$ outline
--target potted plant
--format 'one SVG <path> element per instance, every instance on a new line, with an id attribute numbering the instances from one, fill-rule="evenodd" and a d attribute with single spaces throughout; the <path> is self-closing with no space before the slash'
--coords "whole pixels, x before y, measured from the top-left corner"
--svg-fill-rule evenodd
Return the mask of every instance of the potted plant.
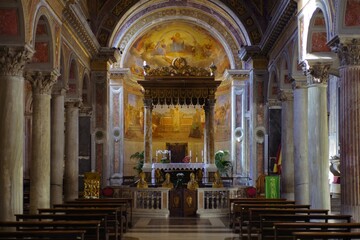
<path id="1" fill-rule="evenodd" d="M 232 171 L 232 162 L 230 159 L 230 155 L 229 151 L 225 150 L 220 150 L 215 153 L 215 164 L 221 176 L 224 176 L 229 177 L 229 175 Z"/>
<path id="2" fill-rule="evenodd" d="M 136 170 L 138 174 L 142 172 L 142 170 L 144 163 L 144 151 L 140 152 L 137 152 L 131 155 L 130 158 L 131 159 L 135 159 L 137 160 L 137 164 L 132 168 Z"/>

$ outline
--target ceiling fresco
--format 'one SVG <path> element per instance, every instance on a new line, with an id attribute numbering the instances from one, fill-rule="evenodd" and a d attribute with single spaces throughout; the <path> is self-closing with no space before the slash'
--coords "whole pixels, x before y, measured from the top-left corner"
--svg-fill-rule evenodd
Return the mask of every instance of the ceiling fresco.
<path id="1" fill-rule="evenodd" d="M 174 58 L 181 57 L 185 58 L 189 66 L 208 68 L 213 62 L 217 68 L 217 77 L 222 76 L 223 72 L 230 67 L 230 63 L 224 48 L 221 43 L 201 27 L 185 22 L 172 22 L 174 23 L 165 22 L 150 29 L 137 39 L 133 43 L 124 59 L 124 67 L 129 68 L 134 76 L 143 77 L 143 67 L 144 61 L 152 68 L 171 65 Z"/>

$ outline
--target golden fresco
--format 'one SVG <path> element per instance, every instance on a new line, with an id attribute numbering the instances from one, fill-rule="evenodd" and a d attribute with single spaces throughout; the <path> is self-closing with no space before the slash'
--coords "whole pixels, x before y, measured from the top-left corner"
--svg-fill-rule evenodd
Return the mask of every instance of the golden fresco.
<path id="1" fill-rule="evenodd" d="M 217 67 L 217 78 L 223 74 L 224 70 L 230 68 L 229 60 L 223 47 L 219 41 L 202 28 L 193 24 L 176 22 L 176 23 L 166 22 L 168 23 L 156 26 L 150 29 L 134 42 L 124 60 L 124 67 L 131 69 L 132 74 L 140 78 L 143 78 L 143 67 L 144 61 L 152 68 L 171 65 L 174 58 L 181 57 L 185 58 L 189 66 L 208 68 L 213 62 Z"/>

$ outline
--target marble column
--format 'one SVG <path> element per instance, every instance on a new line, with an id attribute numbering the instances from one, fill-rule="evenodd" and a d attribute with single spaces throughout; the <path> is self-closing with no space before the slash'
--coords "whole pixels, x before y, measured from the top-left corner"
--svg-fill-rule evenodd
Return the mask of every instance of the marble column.
<path id="1" fill-rule="evenodd" d="M 52 119 L 51 136 L 51 180 L 50 178 L 51 185 L 50 187 L 51 195 L 50 199 L 51 205 L 56 204 L 61 204 L 63 201 L 63 188 L 64 166 L 64 160 L 65 138 L 65 120 L 64 101 L 66 89 L 61 89 L 52 94 L 52 104 L 51 121 Z"/>
<path id="2" fill-rule="evenodd" d="M 307 117 L 308 113 L 307 109 L 308 105 L 308 97 L 307 90 L 306 81 L 301 81 L 301 79 L 297 78 L 293 83 L 293 88 L 294 104 L 293 108 L 294 114 L 293 118 L 294 122 L 293 124 L 294 128 L 293 136 L 294 154 L 294 194 L 295 200 L 297 204 L 310 204 L 309 181 L 310 176 L 308 170 L 309 166 L 308 161 L 308 126 Z"/>
<path id="3" fill-rule="evenodd" d="M 330 64 L 317 62 L 312 64 L 311 64 L 307 75 L 309 84 L 308 89 L 308 150 L 309 172 L 310 176 L 309 180 L 310 201 L 312 208 L 330 209 L 329 169 L 328 129 L 327 102 L 327 90 L 328 72 L 330 68 Z"/>
<path id="4" fill-rule="evenodd" d="M 340 139 L 340 149 L 341 195 L 341 213 L 346 214 L 351 214 L 356 222 L 360 222 L 360 180 L 359 176 L 360 168 L 360 153 L 359 149 L 360 143 L 360 130 L 359 132 L 360 122 L 359 112 L 360 104 L 360 60 L 359 56 L 360 48 L 360 39 L 340 39 L 336 46 L 336 50 L 340 59 L 340 115 L 339 119 Z"/>
<path id="5" fill-rule="evenodd" d="M 23 211 L 23 180 L 24 126 L 24 87 L 23 68 L 25 63 L 29 61 L 33 53 L 26 47 L 9 47 L 0 46 L 0 136 L 0 203 L 0 221 L 8 221 L 15 220 L 14 214 L 21 214 Z"/>
<path id="6" fill-rule="evenodd" d="M 294 158 L 293 151 L 294 147 L 293 140 L 293 129 L 294 125 L 293 116 L 294 113 L 293 108 L 293 94 L 292 89 L 287 89 L 285 90 L 281 90 L 279 94 L 279 99 L 282 103 L 281 118 L 281 126 L 282 124 L 281 132 L 281 155 L 282 153 L 281 160 L 282 158 L 281 167 L 281 197 L 291 200 L 294 200 Z"/>
<path id="7" fill-rule="evenodd" d="M 33 92 L 33 104 L 32 149 L 30 169 L 30 213 L 35 214 L 38 208 L 50 208 L 50 154 L 51 148 L 50 144 L 51 140 L 50 135 L 50 125 L 51 114 L 50 110 L 51 90 L 57 79 L 57 74 L 44 72 L 35 71 L 31 72 L 30 71 L 26 73 L 26 79 L 31 83 Z"/>
<path id="8" fill-rule="evenodd" d="M 152 99 L 145 98 L 144 101 L 144 162 L 143 171 L 146 172 L 151 172 L 152 168 L 151 166 L 152 162 L 152 110 L 153 106 L 152 103 Z"/>
<path id="9" fill-rule="evenodd" d="M 203 152 L 204 163 L 207 164 L 209 163 L 209 144 L 208 146 L 209 140 L 208 142 L 209 134 L 209 109 L 208 104 L 205 104 L 203 108 L 204 108 L 205 118 L 204 136 L 204 154 Z"/>
<path id="10" fill-rule="evenodd" d="M 215 117 L 215 110 L 214 112 L 215 104 L 215 99 L 209 99 L 208 114 L 209 121 L 208 122 L 208 133 L 209 135 L 207 139 L 208 139 L 208 148 L 209 162 L 207 163 L 214 164 L 215 164 L 215 137 L 214 133 Z"/>
<path id="11" fill-rule="evenodd" d="M 78 182 L 79 174 L 79 162 L 78 158 L 79 146 L 79 101 L 71 101 L 65 103 L 66 120 L 65 131 L 65 157 L 64 180 L 64 201 L 70 201 L 75 199 L 79 197 L 78 191 L 79 185 L 79 180 Z"/>

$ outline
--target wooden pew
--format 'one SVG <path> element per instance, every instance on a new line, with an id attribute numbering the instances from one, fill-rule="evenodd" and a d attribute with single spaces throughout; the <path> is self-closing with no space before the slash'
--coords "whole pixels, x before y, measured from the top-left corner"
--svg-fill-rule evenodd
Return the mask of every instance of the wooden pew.
<path id="1" fill-rule="evenodd" d="M 275 239 L 288 239 L 292 237 L 294 232 L 304 231 L 309 232 L 350 232 L 354 229 L 360 229 L 360 223 L 332 223 L 312 222 L 291 222 L 287 223 L 273 223 L 273 235 L 262 235 L 262 239 L 268 238 Z"/>
<path id="2" fill-rule="evenodd" d="M 127 203 L 100 203 L 92 202 L 88 203 L 70 202 L 71 203 L 66 202 L 68 203 L 59 204 L 55 204 L 54 203 L 53 208 L 104 208 L 115 207 L 122 208 L 121 220 L 125 220 L 124 221 L 120 221 L 125 223 L 125 233 L 128 229 L 129 224 L 128 220 L 127 213 L 127 207 L 128 207 Z"/>
<path id="3" fill-rule="evenodd" d="M 249 239 L 251 238 L 251 234 L 255 232 L 257 234 L 259 233 L 260 227 L 260 223 L 261 215 L 264 214 L 279 214 L 277 215 L 288 214 L 299 215 L 322 214 L 327 215 L 329 210 L 325 209 L 295 209 L 273 208 L 250 208 L 249 211 L 249 219 L 246 223 L 247 227 L 247 234 Z M 244 226 L 241 225 L 242 224 L 244 224 L 244 222 L 240 221 L 240 235 L 242 237 L 243 232 L 242 231 Z"/>
<path id="4" fill-rule="evenodd" d="M 123 231 L 123 227 L 122 216 L 123 209 L 118 207 L 94 208 L 88 207 L 86 208 L 42 208 L 38 209 L 39 214 L 45 214 L 43 213 L 52 214 L 87 214 L 91 213 L 104 214 L 108 215 L 109 222 L 113 217 L 114 221 L 113 228 L 114 228 L 115 238 L 118 239 L 118 237 L 122 238 Z M 120 224 L 120 231 L 119 231 L 118 227 Z M 120 222 L 118 221 L 120 218 Z M 108 235 L 110 234 L 109 232 Z"/>
<path id="5" fill-rule="evenodd" d="M 295 204 L 295 201 L 291 200 L 281 199 L 283 198 L 276 199 L 256 198 L 231 198 L 230 197 L 228 207 L 229 205 L 229 227 L 232 228 L 233 226 L 234 213 L 238 212 L 237 205 L 240 204 L 287 204 Z"/>
<path id="6" fill-rule="evenodd" d="M 249 216 L 250 214 L 249 209 L 254 208 L 252 209 L 259 208 L 261 209 L 266 208 L 271 208 L 292 209 L 310 209 L 310 205 L 305 205 L 285 204 L 278 204 L 280 203 L 274 204 L 265 203 L 261 204 L 257 203 L 258 204 L 243 204 L 235 203 L 234 206 L 235 211 L 234 212 L 231 221 L 236 224 L 232 224 L 233 228 L 233 232 L 236 232 L 236 227 L 238 224 L 235 223 L 239 223 L 239 226 L 242 225 L 240 221 L 244 222 L 249 220 Z"/>
<path id="7" fill-rule="evenodd" d="M 337 214 L 333 215 L 325 214 L 290 214 L 266 213 L 260 215 L 260 228 L 256 233 L 261 237 L 274 239 L 274 225 L 281 223 L 316 223 L 328 223 L 329 221 L 333 222 L 342 223 L 351 223 L 351 215 L 343 215 Z"/>
<path id="8" fill-rule="evenodd" d="M 294 240 L 311 239 L 360 239 L 360 232 L 293 232 L 293 238 Z"/>
<path id="9" fill-rule="evenodd" d="M 99 221 L 100 223 L 100 232 L 102 237 L 100 238 L 105 239 L 109 239 L 108 233 L 109 231 L 108 227 L 109 223 L 108 219 L 108 215 L 103 213 L 97 214 L 73 214 L 69 213 L 71 214 L 15 214 L 16 220 L 17 221 L 71 221 Z"/>
<path id="10" fill-rule="evenodd" d="M 119 203 L 127 203 L 130 209 L 130 218 L 129 225 L 130 229 L 132 227 L 133 217 L 133 198 L 127 198 L 121 197 L 123 198 L 108 198 L 90 199 L 79 198 L 72 201 L 67 201 L 67 203 L 80 202 L 85 204 L 100 203 L 104 204 Z"/>
<path id="11" fill-rule="evenodd" d="M 100 221 L 88 221 L 0 221 L 0 227 L 8 229 L 9 228 L 13 228 L 17 231 L 37 231 L 42 230 L 40 231 L 47 230 L 86 230 L 85 237 L 94 238 L 97 240 L 100 240 Z"/>
<path id="12" fill-rule="evenodd" d="M 30 239 L 28 238 L 35 239 L 47 239 L 66 240 L 64 239 L 71 240 L 75 239 L 77 240 L 82 239 L 80 240 L 85 240 L 84 236 L 86 231 L 84 230 L 67 230 L 63 229 L 65 230 L 47 230 L 31 231 L 33 230 L 27 231 L 0 231 L 0 239 L 7 239 L 5 240 L 14 239 Z"/>

